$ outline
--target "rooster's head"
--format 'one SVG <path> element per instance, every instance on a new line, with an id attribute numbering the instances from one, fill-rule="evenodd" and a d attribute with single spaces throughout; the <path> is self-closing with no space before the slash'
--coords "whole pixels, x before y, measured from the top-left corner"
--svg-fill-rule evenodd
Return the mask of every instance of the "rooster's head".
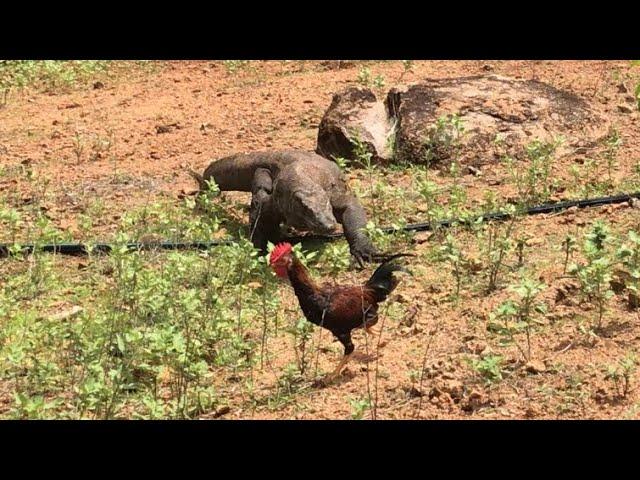
<path id="1" fill-rule="evenodd" d="M 288 243 L 280 243 L 275 246 L 270 255 L 269 260 L 270 265 L 278 276 L 282 278 L 287 278 L 287 270 L 293 260 L 292 257 L 292 246 Z"/>

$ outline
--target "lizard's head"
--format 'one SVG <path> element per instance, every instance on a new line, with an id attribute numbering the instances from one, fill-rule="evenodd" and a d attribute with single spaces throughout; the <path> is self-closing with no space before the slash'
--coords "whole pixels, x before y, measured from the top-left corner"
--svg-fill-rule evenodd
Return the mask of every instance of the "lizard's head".
<path id="1" fill-rule="evenodd" d="M 296 217 L 296 223 L 305 226 L 308 230 L 322 234 L 330 233 L 335 230 L 337 222 L 332 209 L 329 199 L 324 191 L 319 192 L 315 189 L 297 190 L 292 197 L 293 207 L 290 212 Z"/>

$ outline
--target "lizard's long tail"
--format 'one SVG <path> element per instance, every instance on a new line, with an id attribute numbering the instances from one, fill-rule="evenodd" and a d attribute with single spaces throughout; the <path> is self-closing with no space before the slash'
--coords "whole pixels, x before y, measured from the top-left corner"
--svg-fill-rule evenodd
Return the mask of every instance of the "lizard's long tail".
<path id="1" fill-rule="evenodd" d="M 200 191 L 202 191 L 206 190 L 206 183 L 203 176 L 195 171 L 189 167 L 185 167 L 185 169 L 189 175 L 193 177 L 198 183 Z"/>

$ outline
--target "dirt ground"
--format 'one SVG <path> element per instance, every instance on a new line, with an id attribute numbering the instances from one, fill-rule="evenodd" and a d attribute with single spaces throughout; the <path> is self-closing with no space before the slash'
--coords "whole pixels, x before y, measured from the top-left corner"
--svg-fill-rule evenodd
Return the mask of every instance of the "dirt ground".
<path id="1" fill-rule="evenodd" d="M 232 73 L 219 61 L 169 61 L 156 73 L 62 94 L 26 92 L 0 110 L 0 166 L 15 168 L 26 162 L 50 179 L 47 215 L 79 240 L 78 213 L 90 201 L 101 198 L 105 214 L 93 224 L 94 239 L 108 238 L 115 230 L 123 212 L 161 198 L 172 199 L 195 189 L 194 181 L 184 172 L 185 165 L 201 170 L 213 159 L 240 151 L 276 148 L 315 149 L 318 124 L 334 93 L 355 82 L 361 63 L 338 65 L 316 61 L 295 62 L 259 61 Z M 234 379 L 220 378 L 220 386 L 231 408 L 222 418 L 352 418 L 354 401 L 374 390 L 378 396 L 376 416 L 380 419 L 411 418 L 638 418 L 640 411 L 639 373 L 631 377 L 632 392 L 618 399 L 602 368 L 637 350 L 640 334 L 638 312 L 629 312 L 617 301 L 609 312 L 612 331 L 583 344 L 572 319 L 579 313 L 588 316 L 578 304 L 563 304 L 557 293 L 563 285 L 560 244 L 565 234 L 604 218 L 622 232 L 638 226 L 638 211 L 626 205 L 526 218 L 523 224 L 532 239 L 528 261 L 536 264 L 548 287 L 543 296 L 555 308 L 546 318 L 556 326 L 536 334 L 533 345 L 545 367 L 534 372 L 514 367 L 502 382 L 487 386 L 473 376 L 464 358 L 490 349 L 484 321 L 506 293 L 484 296 L 467 291 L 458 306 L 443 301 L 453 280 L 439 265 L 420 265 L 418 277 L 406 280 L 396 299 L 407 316 L 416 305 L 415 323 L 410 327 L 391 322 L 383 327 L 383 339 L 387 342 L 377 363 L 352 362 L 338 382 L 326 388 L 305 388 L 297 393 L 294 401 L 275 407 L 247 403 L 246 394 Z M 401 61 L 366 62 L 372 73 L 385 76 L 387 89 L 398 82 L 492 73 L 520 78 L 541 80 L 601 104 L 624 138 L 616 175 L 623 179 L 640 159 L 639 112 L 624 110 L 640 72 L 626 61 L 419 61 L 404 75 Z M 273 363 L 257 374 L 256 388 L 268 395 L 292 354 L 290 340 L 281 337 L 271 345 Z M 489 188 L 506 197 L 513 193 L 508 185 L 489 181 L 502 173 L 497 167 L 480 177 L 465 176 L 474 203 Z M 18 179 L 4 183 L 0 183 L 16 206 L 28 201 L 32 193 Z M 335 352 L 322 357 L 321 366 L 325 371 L 339 359 L 339 350 L 326 331 L 321 341 Z M 291 290 L 283 285 L 280 295 L 291 312 L 297 307 Z M 421 257 L 431 246 L 427 235 L 420 235 L 414 251 Z M 421 386 L 415 375 L 425 361 L 428 369 Z M 517 365 L 517 350 L 506 351 L 507 364 Z M 366 273 L 348 273 L 345 282 L 366 278 Z M 355 334 L 354 342 L 363 348 L 364 334 Z M 418 211 L 409 221 L 421 219 Z"/>

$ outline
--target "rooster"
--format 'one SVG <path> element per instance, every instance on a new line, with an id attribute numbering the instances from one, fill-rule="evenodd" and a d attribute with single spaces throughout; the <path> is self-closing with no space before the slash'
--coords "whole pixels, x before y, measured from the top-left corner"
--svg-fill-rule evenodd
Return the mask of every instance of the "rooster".
<path id="1" fill-rule="evenodd" d="M 325 378 L 325 383 L 335 379 L 349 360 L 355 348 L 351 338 L 351 330 L 364 327 L 369 334 L 378 334 L 372 328 L 378 321 L 378 304 L 384 301 L 400 282 L 393 274 L 396 270 L 412 274 L 402 266 L 391 262 L 397 258 L 412 255 L 408 254 L 398 254 L 391 256 L 375 270 L 371 277 L 364 285 L 338 286 L 327 284 L 317 285 L 310 276 L 307 270 L 292 251 L 292 246 L 288 243 L 281 243 L 275 246 L 269 257 L 269 264 L 279 278 L 288 278 L 298 299 L 301 308 L 307 320 L 332 332 L 344 347 L 344 355 L 335 370 Z"/>

